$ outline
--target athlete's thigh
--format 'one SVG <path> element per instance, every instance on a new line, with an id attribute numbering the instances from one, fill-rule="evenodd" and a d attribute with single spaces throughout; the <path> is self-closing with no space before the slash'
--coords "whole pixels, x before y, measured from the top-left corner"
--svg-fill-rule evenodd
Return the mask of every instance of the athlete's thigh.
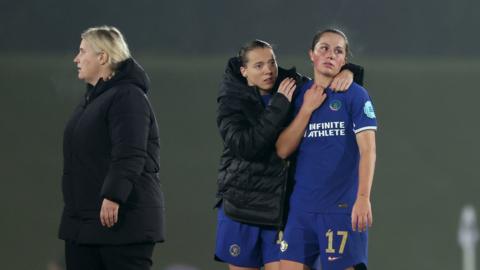
<path id="1" fill-rule="evenodd" d="M 319 232 L 318 234 L 319 238 L 321 253 L 321 262 L 323 270 L 344 270 L 360 264 L 367 265 L 368 243 L 368 232 L 354 232 L 351 228 L 351 219 L 350 214 L 324 214 L 318 216 Z"/>
<path id="2" fill-rule="evenodd" d="M 306 265 L 298 262 L 287 260 L 281 260 L 280 263 L 280 270 L 311 270 L 309 269 L 311 268 Z"/>
<path id="3" fill-rule="evenodd" d="M 259 270 L 261 269 L 257 267 L 251 268 L 253 267 L 241 267 L 229 264 L 228 269 L 231 270 Z"/>
<path id="4" fill-rule="evenodd" d="M 314 229 L 316 228 L 316 223 L 315 214 L 301 211 L 297 209 L 291 209 L 287 221 L 280 247 L 281 252 L 279 257 L 282 261 L 281 265 L 285 265 L 289 262 L 282 262 L 285 261 L 300 263 L 314 269 L 315 262 L 319 255 L 319 246 L 317 233 Z"/>
<path id="5" fill-rule="evenodd" d="M 272 262 L 264 264 L 264 270 L 280 270 L 280 261 L 276 261 Z"/>

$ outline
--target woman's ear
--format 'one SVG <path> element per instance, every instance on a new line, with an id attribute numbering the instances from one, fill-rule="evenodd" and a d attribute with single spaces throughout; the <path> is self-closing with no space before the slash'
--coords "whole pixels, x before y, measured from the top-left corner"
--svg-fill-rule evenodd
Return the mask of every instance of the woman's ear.
<path id="1" fill-rule="evenodd" d="M 100 52 L 99 55 L 99 60 L 101 65 L 109 64 L 108 63 L 109 57 L 107 53 L 103 52 Z"/>
<path id="2" fill-rule="evenodd" d="M 247 78 L 247 75 L 246 68 L 242 66 L 240 67 L 240 71 L 243 77 L 246 78 Z"/>

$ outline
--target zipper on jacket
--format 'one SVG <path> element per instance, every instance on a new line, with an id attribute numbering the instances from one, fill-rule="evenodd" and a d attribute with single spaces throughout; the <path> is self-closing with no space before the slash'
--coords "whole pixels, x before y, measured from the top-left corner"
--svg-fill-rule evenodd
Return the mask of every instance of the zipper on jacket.
<path id="1" fill-rule="evenodd" d="M 283 195 L 281 199 L 280 219 L 278 224 L 279 236 L 278 241 L 282 241 L 283 235 L 283 228 L 284 228 L 286 224 L 283 224 L 285 212 L 286 204 L 285 206 L 285 201 L 288 195 L 287 192 L 288 183 L 289 179 L 289 173 L 290 161 L 286 159 L 284 161 L 283 159 L 284 166 L 285 172 L 286 170 L 285 177 L 285 182 L 282 189 L 282 193 Z M 280 232 L 282 233 L 280 236 Z"/>
<path id="2" fill-rule="evenodd" d="M 90 93 L 86 95 L 85 98 L 85 102 L 83 107 L 86 108 L 88 105 L 90 101 L 90 96 L 91 94 Z"/>

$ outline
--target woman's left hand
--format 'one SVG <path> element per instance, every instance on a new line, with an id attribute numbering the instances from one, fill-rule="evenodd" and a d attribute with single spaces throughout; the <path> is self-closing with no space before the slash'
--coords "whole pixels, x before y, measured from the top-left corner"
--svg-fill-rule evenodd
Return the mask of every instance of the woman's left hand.
<path id="1" fill-rule="evenodd" d="M 359 196 L 356 200 L 352 210 L 351 218 L 352 222 L 352 230 L 354 231 L 358 230 L 360 232 L 366 231 L 367 227 L 372 227 L 373 219 L 371 205 L 369 198 L 361 196 Z"/>
<path id="2" fill-rule="evenodd" d="M 278 93 L 280 93 L 284 95 L 288 100 L 290 102 L 291 102 L 293 95 L 294 92 L 296 88 L 296 83 L 294 79 L 292 78 L 285 78 L 280 84 L 278 89 Z"/>
<path id="3" fill-rule="evenodd" d="M 330 88 L 334 91 L 341 91 L 339 92 L 345 91 L 349 88 L 353 81 L 353 73 L 350 71 L 345 69 L 338 73 L 334 78 L 331 84 L 330 83 Z"/>
<path id="4" fill-rule="evenodd" d="M 104 199 L 102 205 L 100 213 L 100 220 L 103 226 L 110 228 L 115 225 L 118 221 L 118 216 L 119 204 L 113 201 L 106 199 Z"/>

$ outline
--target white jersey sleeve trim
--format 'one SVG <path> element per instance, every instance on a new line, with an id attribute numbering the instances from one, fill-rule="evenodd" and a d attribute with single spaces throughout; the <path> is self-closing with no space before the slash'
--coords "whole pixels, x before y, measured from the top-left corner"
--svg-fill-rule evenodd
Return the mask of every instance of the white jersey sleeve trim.
<path id="1" fill-rule="evenodd" d="M 375 131 L 377 130 L 377 126 L 368 126 L 364 127 L 361 128 L 353 131 L 356 133 L 358 133 L 365 130 L 375 130 Z"/>

